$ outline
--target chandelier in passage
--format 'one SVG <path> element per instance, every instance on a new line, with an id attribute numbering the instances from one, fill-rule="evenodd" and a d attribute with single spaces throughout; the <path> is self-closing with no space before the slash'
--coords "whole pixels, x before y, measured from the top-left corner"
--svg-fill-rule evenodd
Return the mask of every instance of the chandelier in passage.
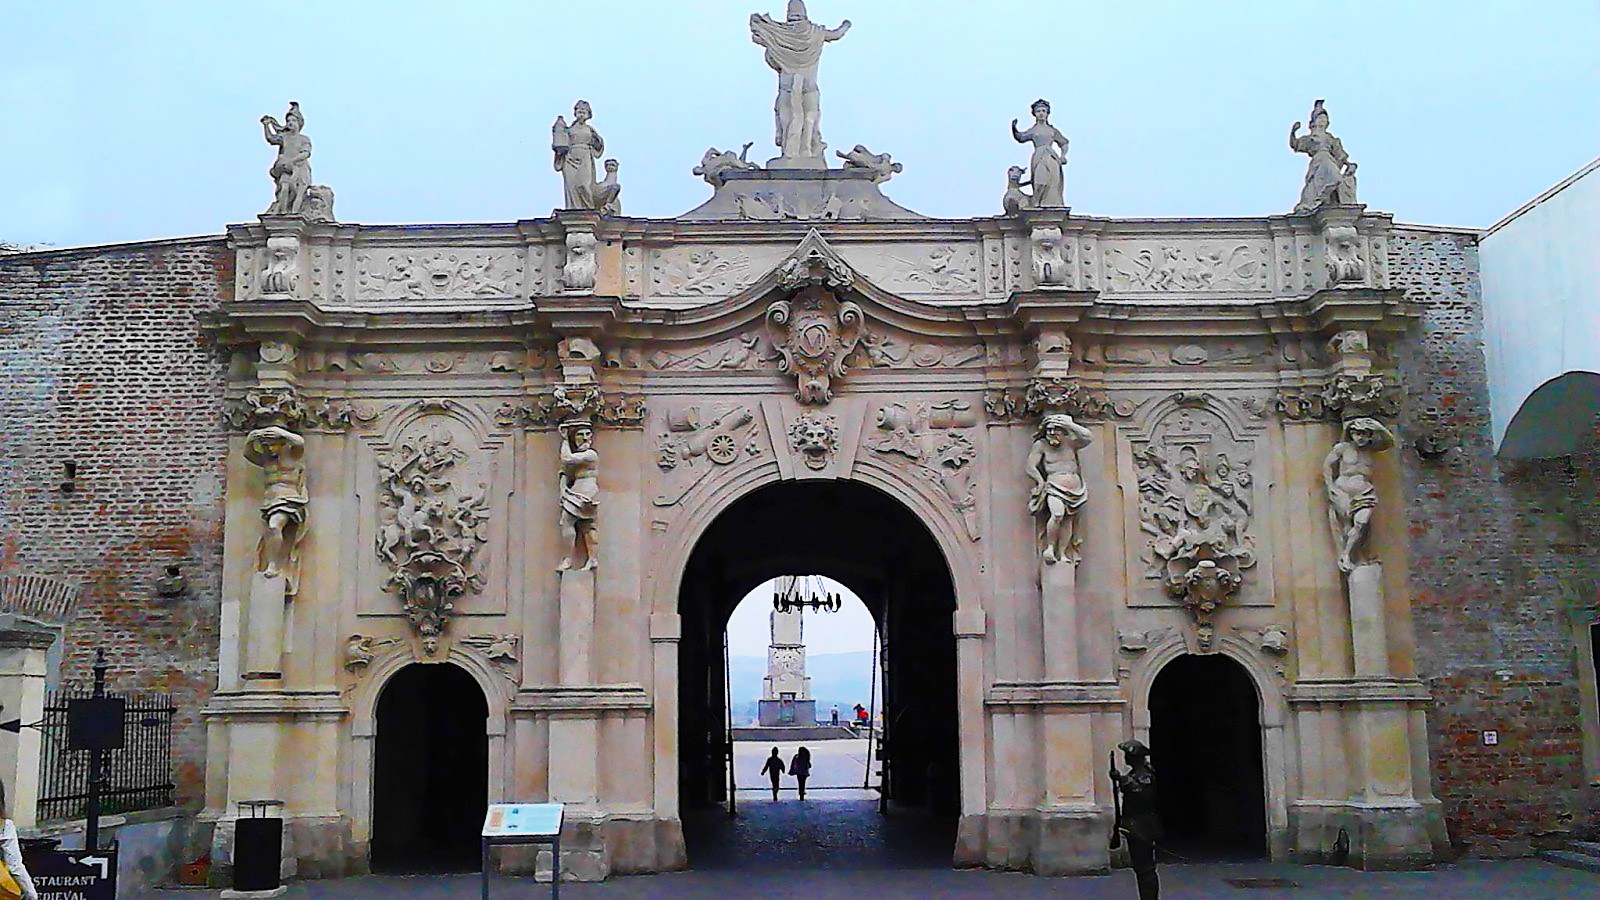
<path id="1" fill-rule="evenodd" d="M 842 607 L 842 596 L 839 592 L 827 590 L 827 584 L 821 575 L 791 575 L 774 579 L 773 607 L 775 611 L 785 613 L 805 608 L 820 612 L 838 612 Z"/>

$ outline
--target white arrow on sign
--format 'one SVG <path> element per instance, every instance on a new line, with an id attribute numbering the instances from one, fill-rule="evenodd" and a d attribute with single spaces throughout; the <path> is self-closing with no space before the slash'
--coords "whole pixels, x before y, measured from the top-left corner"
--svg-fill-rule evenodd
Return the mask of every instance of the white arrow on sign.
<path id="1" fill-rule="evenodd" d="M 78 862 L 83 865 L 92 867 L 98 864 L 100 871 L 100 878 L 104 879 L 108 877 L 109 858 L 97 856 L 90 856 L 79 859 Z"/>

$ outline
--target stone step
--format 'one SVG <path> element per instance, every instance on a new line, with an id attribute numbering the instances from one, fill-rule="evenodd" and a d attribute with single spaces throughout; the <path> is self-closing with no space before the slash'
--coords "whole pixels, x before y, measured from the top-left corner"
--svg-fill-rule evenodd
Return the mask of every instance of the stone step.
<path id="1" fill-rule="evenodd" d="M 1565 849 L 1569 851 L 1579 853 L 1593 857 L 1600 858 L 1600 842 L 1588 841 L 1569 841 Z"/>
<path id="2" fill-rule="evenodd" d="M 1543 860 L 1564 867 L 1583 870 L 1595 873 L 1600 873 L 1600 857 L 1590 856 L 1585 853 L 1566 850 L 1550 850 L 1539 852 L 1538 857 Z"/>

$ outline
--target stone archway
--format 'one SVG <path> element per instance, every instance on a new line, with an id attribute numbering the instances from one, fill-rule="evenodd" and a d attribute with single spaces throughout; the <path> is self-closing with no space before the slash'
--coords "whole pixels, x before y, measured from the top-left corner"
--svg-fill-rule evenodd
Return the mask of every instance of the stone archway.
<path id="1" fill-rule="evenodd" d="M 370 858 L 374 870 L 400 872 L 474 870 L 479 862 L 478 837 L 489 792 L 488 702 L 473 676 L 461 667 L 448 664 L 411 664 L 400 669 L 385 683 L 376 706 L 376 736 L 373 757 L 373 821 Z"/>
<path id="2" fill-rule="evenodd" d="M 679 645 L 679 788 L 683 807 L 688 811 L 724 802 L 722 675 L 722 633 L 732 610 L 751 588 L 776 575 L 803 572 L 823 573 L 852 585 L 872 612 L 883 637 L 885 659 L 883 760 L 884 794 L 891 814 L 908 814 L 942 832 L 942 839 L 925 829 L 918 837 L 918 853 L 931 841 L 943 841 L 940 859 L 950 861 L 956 820 L 961 807 L 961 754 L 956 641 L 953 626 L 957 598 L 949 567 L 933 535 L 914 513 L 883 491 L 847 480 L 783 482 L 762 487 L 727 505 L 698 539 L 684 569 L 679 595 L 683 637 Z M 690 863 L 695 864 L 695 845 L 690 841 Z"/>
<path id="3" fill-rule="evenodd" d="M 1261 706 L 1253 680 L 1244 667 L 1222 654 L 1183 654 L 1169 661 L 1154 677 L 1149 696 L 1149 744 L 1160 775 L 1160 810 L 1169 849 L 1188 858 L 1258 858 L 1268 854 L 1267 801 Z"/>

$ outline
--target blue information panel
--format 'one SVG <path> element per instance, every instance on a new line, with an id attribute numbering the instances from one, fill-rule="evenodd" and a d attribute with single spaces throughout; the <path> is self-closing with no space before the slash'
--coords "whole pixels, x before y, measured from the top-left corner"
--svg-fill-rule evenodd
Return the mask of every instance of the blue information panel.
<path id="1" fill-rule="evenodd" d="M 563 815 L 563 803 L 525 804 L 498 803 L 489 806 L 482 832 L 484 838 L 520 837 L 554 837 L 560 834 Z"/>

